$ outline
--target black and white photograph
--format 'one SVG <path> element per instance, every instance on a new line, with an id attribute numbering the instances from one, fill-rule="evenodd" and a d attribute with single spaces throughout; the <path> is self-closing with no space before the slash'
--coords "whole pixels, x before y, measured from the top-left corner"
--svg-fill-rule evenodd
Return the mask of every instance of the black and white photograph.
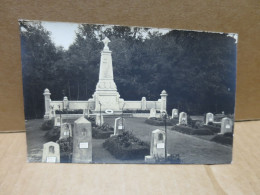
<path id="1" fill-rule="evenodd" d="M 167 164 L 227 164 L 232 162 L 233 133 L 235 116 L 236 66 L 238 35 L 234 33 L 212 32 L 199 31 L 199 29 L 187 30 L 176 29 L 98 24 L 56 22 L 19 20 L 21 44 L 21 52 L 25 121 L 27 145 L 27 162 L 60 163 Z"/>

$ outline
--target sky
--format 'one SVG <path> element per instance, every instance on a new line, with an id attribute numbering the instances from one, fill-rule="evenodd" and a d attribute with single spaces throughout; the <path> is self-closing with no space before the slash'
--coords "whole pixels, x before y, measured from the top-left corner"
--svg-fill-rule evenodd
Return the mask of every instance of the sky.
<path id="1" fill-rule="evenodd" d="M 53 42 L 54 42 L 56 46 L 61 46 L 65 49 L 67 50 L 69 47 L 74 41 L 76 37 L 75 32 L 77 32 L 79 24 L 75 23 L 57 22 L 51 22 L 41 21 L 42 26 L 48 31 L 51 33 L 51 38 Z M 171 30 L 169 29 L 165 29 L 151 28 L 150 30 L 151 32 L 158 31 L 162 33 L 163 34 L 165 34 Z M 110 27 L 114 25 L 109 25 L 106 27 Z M 143 36 L 147 36 L 147 32 L 146 34 Z M 105 30 L 106 26 L 104 29 Z"/>
<path id="2" fill-rule="evenodd" d="M 42 24 L 44 28 L 50 32 L 51 32 L 51 38 L 53 42 L 54 42 L 56 46 L 62 46 L 63 48 L 67 50 L 69 47 L 74 41 L 76 36 L 75 35 L 76 30 L 77 32 L 78 26 L 80 24 L 74 23 L 55 22 L 46 22 L 42 21 Z"/>

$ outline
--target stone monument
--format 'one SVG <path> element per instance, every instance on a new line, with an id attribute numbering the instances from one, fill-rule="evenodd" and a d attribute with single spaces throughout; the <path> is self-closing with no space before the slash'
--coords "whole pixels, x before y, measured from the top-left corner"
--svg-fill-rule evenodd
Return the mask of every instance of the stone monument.
<path id="1" fill-rule="evenodd" d="M 86 119 L 83 116 L 74 122 L 73 137 L 73 147 L 72 162 L 75 163 L 91 163 L 92 161 L 92 130 L 91 123 Z"/>
<path id="2" fill-rule="evenodd" d="M 206 115 L 206 119 L 205 123 L 207 126 L 209 122 L 212 122 L 213 124 L 214 120 L 214 114 L 212 113 L 207 113 Z"/>
<path id="3" fill-rule="evenodd" d="M 117 135 L 122 134 L 123 130 L 124 132 L 125 126 L 125 119 L 121 117 L 115 119 L 114 130 L 114 135 Z"/>
<path id="4" fill-rule="evenodd" d="M 181 112 L 179 115 L 179 121 L 178 125 L 187 125 L 187 114 L 185 112 Z"/>
<path id="5" fill-rule="evenodd" d="M 148 163 L 155 163 L 156 161 L 156 159 L 165 159 L 165 132 L 161 130 L 157 129 L 153 131 L 152 132 L 151 139 L 150 150 L 150 154 L 149 156 L 145 156 L 145 162 Z"/>
<path id="6" fill-rule="evenodd" d="M 222 118 L 221 123 L 221 130 L 219 134 L 232 133 L 232 131 L 233 127 L 232 129 L 233 124 L 232 120 L 230 118 L 224 117 L 226 118 Z"/>
<path id="7" fill-rule="evenodd" d="M 172 109 L 172 118 L 178 118 L 178 109 Z"/>
<path id="8" fill-rule="evenodd" d="M 156 116 L 156 109 L 152 108 L 151 107 L 150 112 L 149 118 L 155 118 Z"/>
<path id="9" fill-rule="evenodd" d="M 43 149 L 42 162 L 51 163 L 60 163 L 60 148 L 59 144 L 58 144 L 54 142 L 48 142 L 43 145 Z"/>
<path id="10" fill-rule="evenodd" d="M 70 123 L 63 123 L 62 125 L 61 123 L 60 138 L 58 139 L 64 139 L 70 137 L 72 137 L 72 128 Z"/>
<path id="11" fill-rule="evenodd" d="M 113 110 L 115 112 L 120 112 L 120 103 L 122 104 L 124 99 L 120 99 L 120 96 L 117 90 L 117 87 L 114 81 L 113 71 L 111 51 L 109 49 L 108 44 L 110 41 L 107 37 L 103 40 L 104 46 L 104 47 L 102 51 L 101 52 L 100 69 L 99 74 L 99 80 L 96 86 L 96 89 L 94 95 L 93 93 L 93 97 L 95 104 L 95 111 L 97 112 L 101 110 L 102 111 L 109 109 Z"/>

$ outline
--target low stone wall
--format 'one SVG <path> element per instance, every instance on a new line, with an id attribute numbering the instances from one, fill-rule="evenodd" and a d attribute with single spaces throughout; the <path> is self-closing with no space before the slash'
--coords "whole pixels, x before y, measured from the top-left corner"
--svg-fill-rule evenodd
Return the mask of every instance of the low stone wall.
<path id="1" fill-rule="evenodd" d="M 151 113 L 133 113 L 133 117 L 142 118 L 149 118 L 150 114 Z M 160 117 L 160 113 L 156 113 L 155 117 Z"/>

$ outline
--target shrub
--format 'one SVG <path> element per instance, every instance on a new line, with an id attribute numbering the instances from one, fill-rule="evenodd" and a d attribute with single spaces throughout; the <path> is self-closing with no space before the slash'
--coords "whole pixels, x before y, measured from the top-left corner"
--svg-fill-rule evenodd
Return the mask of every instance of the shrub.
<path id="1" fill-rule="evenodd" d="M 62 163 L 71 163 L 72 161 L 73 144 L 73 140 L 72 137 L 68 137 L 68 138 L 59 139 L 57 142 L 60 146 L 60 159 Z"/>
<path id="2" fill-rule="evenodd" d="M 108 124 L 105 123 L 101 126 L 97 126 L 93 127 L 92 132 L 92 137 L 98 139 L 104 139 L 109 138 L 112 133 L 113 135 L 114 130 L 112 126 L 111 128 Z"/>
<path id="3" fill-rule="evenodd" d="M 60 127 L 55 127 L 50 130 L 45 134 L 45 138 L 49 141 L 51 141 L 55 142 L 59 139 L 60 135 Z"/>
<path id="4" fill-rule="evenodd" d="M 95 122 L 95 118 L 93 117 L 86 117 L 85 115 L 85 119 L 86 119 L 90 122 L 91 122 L 92 127 L 96 127 L 97 126 Z"/>
<path id="5" fill-rule="evenodd" d="M 51 130 L 54 126 L 54 120 L 53 119 L 51 120 L 47 120 L 42 123 L 41 128 L 43 130 Z"/>
<path id="6" fill-rule="evenodd" d="M 166 156 L 168 157 L 166 159 L 162 158 L 155 158 L 155 163 L 162 164 L 181 164 L 181 162 L 180 155 L 178 154 L 170 154 L 170 156 Z"/>
<path id="7" fill-rule="evenodd" d="M 187 126 L 175 125 L 177 126 L 172 127 L 172 131 L 173 130 L 186 134 L 193 135 L 212 135 L 215 134 L 211 131 L 207 129 L 195 129 L 191 127 Z"/>
<path id="8" fill-rule="evenodd" d="M 75 110 L 56 110 L 55 113 L 58 114 L 83 114 L 83 110 L 81 109 L 77 109 Z"/>
<path id="9" fill-rule="evenodd" d="M 123 132 L 123 134 L 115 136 L 113 136 L 109 138 L 103 143 L 103 147 L 107 149 L 115 158 L 123 160 L 139 159 L 143 159 L 145 155 L 149 155 L 149 145 L 145 143 L 139 139 L 134 136 L 133 134 L 126 131 L 127 132 Z"/>
<path id="10" fill-rule="evenodd" d="M 232 145 L 233 141 L 233 134 L 231 133 L 227 133 L 223 135 L 217 135 L 210 140 L 213 141 L 217 143 L 219 143 L 225 145 Z"/>
<path id="11" fill-rule="evenodd" d="M 145 120 L 145 123 L 156 126 L 163 126 L 165 125 L 164 120 L 165 119 L 160 118 L 152 117 L 154 118 L 149 118 Z M 166 121 L 166 125 L 170 126 L 175 125 L 178 123 L 178 119 L 167 119 Z"/>
<path id="12" fill-rule="evenodd" d="M 215 125 L 204 125 L 200 128 L 202 129 L 206 129 L 212 131 L 214 133 L 219 133 L 220 131 L 220 125 L 219 127 Z"/>

